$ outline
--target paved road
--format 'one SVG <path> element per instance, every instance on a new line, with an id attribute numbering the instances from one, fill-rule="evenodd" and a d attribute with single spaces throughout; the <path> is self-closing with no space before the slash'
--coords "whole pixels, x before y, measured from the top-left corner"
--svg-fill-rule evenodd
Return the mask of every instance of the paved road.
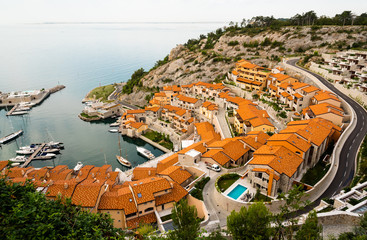
<path id="1" fill-rule="evenodd" d="M 231 131 L 230 133 L 229 125 L 227 123 L 226 118 L 226 114 L 224 109 L 222 108 L 220 108 L 218 112 L 217 118 L 223 133 L 225 139 L 226 138 L 232 138 Z"/>
<path id="2" fill-rule="evenodd" d="M 331 90 L 341 97 L 344 100 L 353 108 L 356 114 L 357 120 L 356 118 L 357 123 L 355 128 L 347 139 L 341 151 L 339 156 L 340 160 L 338 169 L 336 175 L 334 179 L 330 185 L 317 201 L 314 202 L 318 204 L 322 198 L 329 198 L 338 193 L 345 187 L 349 185 L 353 178 L 355 170 L 355 161 L 360 145 L 364 138 L 367 132 L 367 114 L 365 110 L 358 104 L 353 100 L 341 92 L 337 89 L 329 82 L 320 76 L 310 71 L 303 69 L 295 65 L 298 59 L 294 59 L 287 62 L 287 63 L 300 69 L 308 72 L 317 78 Z"/>

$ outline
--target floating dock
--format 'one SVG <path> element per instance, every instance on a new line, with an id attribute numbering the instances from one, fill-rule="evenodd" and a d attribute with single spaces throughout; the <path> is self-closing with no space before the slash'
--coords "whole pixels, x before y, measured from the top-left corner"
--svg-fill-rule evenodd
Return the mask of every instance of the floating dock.
<path id="1" fill-rule="evenodd" d="M 46 145 L 46 143 L 42 143 L 33 153 L 26 161 L 22 166 L 21 164 L 21 167 L 25 167 L 28 166 L 31 161 L 34 160 L 36 156 L 37 156 L 39 152 L 43 150 L 43 149 Z"/>

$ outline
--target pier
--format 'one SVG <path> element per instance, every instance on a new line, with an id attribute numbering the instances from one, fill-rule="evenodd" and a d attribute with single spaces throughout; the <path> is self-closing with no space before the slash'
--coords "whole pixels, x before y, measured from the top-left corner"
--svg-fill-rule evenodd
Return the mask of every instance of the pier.
<path id="1" fill-rule="evenodd" d="M 44 143 L 40 145 L 32 154 L 21 167 L 25 167 L 28 166 L 31 161 L 35 159 L 35 158 L 38 154 L 41 150 L 42 151 L 46 144 L 47 143 Z"/>
<path id="2" fill-rule="evenodd" d="M 12 115 L 15 110 L 16 110 L 19 105 L 20 104 L 15 104 L 17 105 L 14 105 L 10 111 L 5 115 L 8 116 Z"/>

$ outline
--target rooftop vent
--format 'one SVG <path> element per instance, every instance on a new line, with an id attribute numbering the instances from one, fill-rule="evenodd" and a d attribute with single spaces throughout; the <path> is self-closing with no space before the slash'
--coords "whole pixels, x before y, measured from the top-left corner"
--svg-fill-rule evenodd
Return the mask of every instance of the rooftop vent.
<path id="1" fill-rule="evenodd" d="M 142 195 L 143 194 L 139 193 L 137 194 L 140 199 L 142 196 Z"/>
<path id="2" fill-rule="evenodd" d="M 132 199 L 130 197 L 129 202 L 132 202 Z"/>

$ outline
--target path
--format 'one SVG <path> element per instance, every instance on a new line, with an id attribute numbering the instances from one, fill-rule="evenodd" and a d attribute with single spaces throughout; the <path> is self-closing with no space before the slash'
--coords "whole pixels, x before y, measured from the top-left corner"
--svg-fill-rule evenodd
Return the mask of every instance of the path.
<path id="1" fill-rule="evenodd" d="M 224 138 L 232 138 L 231 132 L 227 123 L 226 118 L 225 110 L 222 108 L 220 108 L 218 112 L 217 118 L 223 134 L 224 136 Z"/>

